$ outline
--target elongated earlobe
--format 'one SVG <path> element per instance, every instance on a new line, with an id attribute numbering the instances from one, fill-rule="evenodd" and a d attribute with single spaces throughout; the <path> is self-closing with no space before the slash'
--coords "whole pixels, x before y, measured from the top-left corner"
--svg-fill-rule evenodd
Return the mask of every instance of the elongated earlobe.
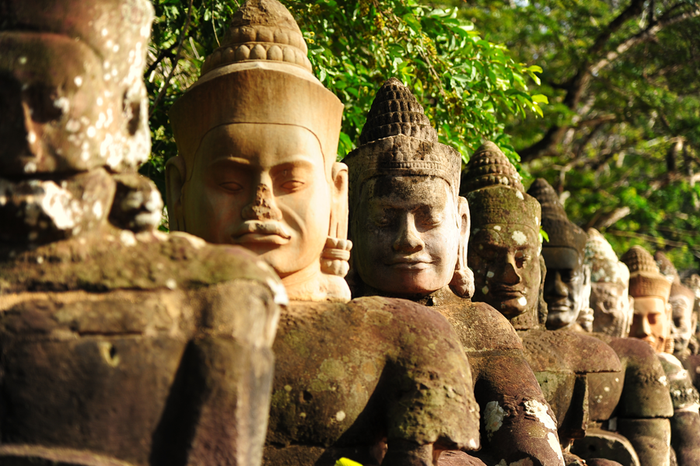
<path id="1" fill-rule="evenodd" d="M 165 174 L 166 184 L 166 205 L 170 223 L 169 227 L 171 231 L 185 231 L 185 225 L 182 206 L 182 194 L 186 172 L 186 168 L 184 158 L 180 156 L 176 156 L 169 159 L 166 164 Z"/>
<path id="2" fill-rule="evenodd" d="M 332 166 L 331 187 L 331 208 L 328 237 L 321 258 L 321 271 L 326 274 L 343 277 L 348 273 L 350 253 L 352 242 L 347 239 L 348 223 L 348 169 L 345 164 L 336 162 Z"/>
<path id="3" fill-rule="evenodd" d="M 468 244 L 470 228 L 470 214 L 467 200 L 460 196 L 457 203 L 458 215 L 460 219 L 460 239 L 458 249 L 457 261 L 454 275 L 450 283 L 451 290 L 458 296 L 471 298 L 473 296 L 475 289 L 473 272 L 468 268 L 467 263 Z"/>

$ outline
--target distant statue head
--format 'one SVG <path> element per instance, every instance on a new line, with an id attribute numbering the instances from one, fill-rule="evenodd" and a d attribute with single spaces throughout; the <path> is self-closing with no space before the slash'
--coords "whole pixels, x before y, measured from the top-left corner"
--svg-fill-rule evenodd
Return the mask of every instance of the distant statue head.
<path id="1" fill-rule="evenodd" d="M 633 313 L 633 298 L 629 298 L 629 271 L 626 265 L 620 261 L 609 243 L 601 233 L 592 228 L 588 230 L 588 239 L 585 249 L 585 263 L 591 266 L 591 286 L 590 305 L 594 312 L 593 331 L 607 334 L 616 337 L 627 337 L 631 326 Z"/>
<path id="2" fill-rule="evenodd" d="M 347 167 L 335 161 L 343 104 L 312 75 L 305 42 L 293 17 L 278 0 L 250 0 L 236 13 L 220 47 L 205 61 L 200 79 L 175 103 L 170 114 L 179 155 L 169 160 L 166 168 L 167 198 L 171 229 L 185 231 L 211 242 L 241 245 L 258 254 L 272 266 L 282 279 L 292 299 L 317 300 L 348 300 L 350 291 L 342 278 L 347 271 L 350 245 L 347 239 Z"/>
<path id="3" fill-rule="evenodd" d="M 676 354 L 681 354 L 687 349 L 691 336 L 695 333 L 696 319 L 693 311 L 695 299 L 695 292 L 691 289 L 681 284 L 680 277 L 675 267 L 668 257 L 662 251 L 657 251 L 654 256 L 655 261 L 659 267 L 659 271 L 671 282 L 671 289 L 669 299 L 669 304 L 671 308 L 671 316 L 669 324 L 669 333 L 674 345 L 673 352 Z"/>
<path id="4" fill-rule="evenodd" d="M 461 191 L 471 205 L 472 221 L 468 261 L 475 274 L 475 289 L 474 300 L 488 303 L 510 319 L 526 314 L 531 314 L 531 325 L 537 325 L 536 315 L 541 279 L 540 257 L 541 245 L 539 232 L 541 211 L 539 203 L 524 191 L 520 176 L 513 165 L 495 144 L 487 142 L 473 154 L 463 174 Z"/>
<path id="5" fill-rule="evenodd" d="M 667 305 L 671 288 L 671 284 L 659 271 L 658 267 L 650 253 L 640 246 L 632 246 L 620 259 L 626 264 L 630 271 L 629 288 L 629 293 L 634 299 L 634 314 L 629 336 L 643 340 L 650 344 L 657 352 L 665 352 L 668 336 L 668 326 L 669 314 Z"/>
<path id="6" fill-rule="evenodd" d="M 570 221 L 556 193 L 546 180 L 539 178 L 531 186 L 528 193 L 538 200 L 542 209 L 542 227 L 550 239 L 543 244 L 542 254 L 546 263 L 547 271 L 544 286 L 544 299 L 548 305 L 547 328 L 553 330 L 565 328 L 575 324 L 581 310 L 587 308 L 590 291 L 590 268 L 584 264 L 584 250 L 587 239 L 586 233 Z"/>
<path id="7" fill-rule="evenodd" d="M 351 237 L 354 241 L 353 266 L 362 283 L 391 295 L 425 295 L 449 285 L 460 296 L 470 296 L 473 289 L 472 274 L 466 266 L 466 252 L 469 228 L 469 210 L 466 200 L 458 195 L 461 158 L 456 150 L 438 142 L 436 132 L 413 95 L 399 80 L 393 78 L 384 83 L 376 96 L 360 138 L 360 146 L 345 158 L 350 171 Z"/>
<path id="8" fill-rule="evenodd" d="M 0 107 L 0 190 L 7 201 L 0 204 L 0 242 L 40 244 L 82 234 L 106 221 L 116 189 L 109 173 L 132 171 L 149 156 L 150 142 L 147 120 L 148 106 L 142 77 L 153 12 L 150 2 L 145 0 L 88 2 L 81 0 L 61 0 L 40 4 L 19 0 L 1 0 L 0 5 Z"/>

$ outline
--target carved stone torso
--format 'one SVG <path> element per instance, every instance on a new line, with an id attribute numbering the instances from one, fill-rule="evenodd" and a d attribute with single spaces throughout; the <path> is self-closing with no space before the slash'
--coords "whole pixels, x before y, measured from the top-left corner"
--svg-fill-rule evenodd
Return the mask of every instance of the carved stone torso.
<path id="1" fill-rule="evenodd" d="M 472 376 L 461 368 L 469 367 L 458 340 L 443 317 L 412 302 L 392 298 L 366 297 L 343 303 L 294 302 L 282 315 L 274 347 L 277 360 L 264 465 L 334 465 L 337 459 L 346 456 L 366 466 L 380 464 L 387 441 L 406 440 L 419 444 L 434 443 L 436 449 L 476 449 L 479 442 L 478 407 L 471 392 Z"/>
<path id="2" fill-rule="evenodd" d="M 182 234 L 167 236 L 157 232 L 138 233 L 104 227 L 86 235 L 21 252 L 0 250 L 0 405 L 2 410 L 0 464 L 12 458 L 53 460 L 63 464 L 130 464 L 135 466 L 165 464 L 253 464 L 260 455 L 264 425 L 248 425 L 244 420 L 265 419 L 273 359 L 270 348 L 279 311 L 276 302 L 287 298 L 272 271 L 242 249 L 207 245 L 197 238 Z"/>

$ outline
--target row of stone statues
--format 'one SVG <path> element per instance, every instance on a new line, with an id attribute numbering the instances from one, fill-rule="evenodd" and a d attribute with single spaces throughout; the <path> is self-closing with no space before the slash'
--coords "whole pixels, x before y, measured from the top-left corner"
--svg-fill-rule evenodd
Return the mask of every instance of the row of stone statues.
<path id="1" fill-rule="evenodd" d="M 147 102 L 141 78 L 153 12 L 147 0 L 53 1 L 0 0 L 0 212 L 0 465 L 133 466 L 150 465 L 331 466 L 344 457 L 367 466 L 686 465 L 700 464 L 698 397 L 688 368 L 696 368 L 691 319 L 694 296 L 662 256 L 662 273 L 648 251 L 634 247 L 619 260 L 600 233 L 583 231 L 570 222 L 552 187 L 538 179 L 526 193 L 516 170 L 495 144 L 485 143 L 461 173 L 460 153 L 442 143 L 411 91 L 395 78 L 387 81 L 376 95 L 357 147 L 342 163 L 335 161 L 343 104 L 313 76 L 305 44 L 295 20 L 278 0 L 248 0 L 235 15 L 220 47 L 206 60 L 199 79 L 173 107 L 170 114 L 179 153 L 166 164 L 167 203 L 172 234 L 155 230 L 162 204 L 154 187 L 134 171 L 148 156 Z M 540 227 L 550 236 L 543 244 Z"/>

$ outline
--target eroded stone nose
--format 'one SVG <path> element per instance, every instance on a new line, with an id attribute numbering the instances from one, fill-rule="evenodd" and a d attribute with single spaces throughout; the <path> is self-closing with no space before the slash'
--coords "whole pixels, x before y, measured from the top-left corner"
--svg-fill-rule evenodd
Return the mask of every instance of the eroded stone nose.
<path id="1" fill-rule="evenodd" d="M 262 183 L 256 187 L 255 195 L 250 203 L 243 208 L 242 213 L 244 220 L 280 220 L 282 216 L 280 211 L 275 204 L 274 197 L 270 188 L 266 184 Z"/>

